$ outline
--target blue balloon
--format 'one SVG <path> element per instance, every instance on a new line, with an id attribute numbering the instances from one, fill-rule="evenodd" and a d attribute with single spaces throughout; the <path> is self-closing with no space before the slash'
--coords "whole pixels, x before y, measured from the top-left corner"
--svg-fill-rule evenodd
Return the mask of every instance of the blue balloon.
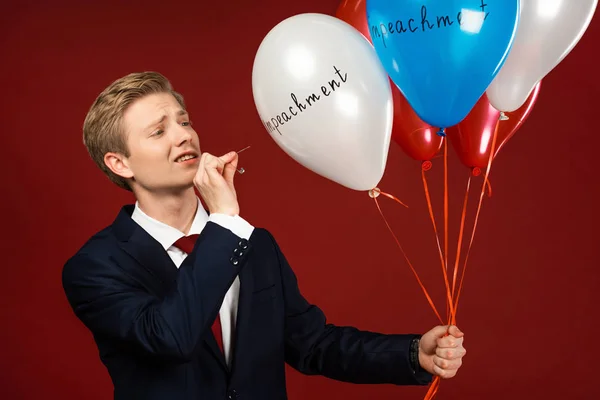
<path id="1" fill-rule="evenodd" d="M 466 117 L 490 84 L 504 63 L 514 40 L 519 18 L 519 0 L 367 0 L 366 5 L 370 36 L 379 58 L 391 79 L 398 87 L 419 117 L 430 125 L 444 129 L 457 124 Z"/>

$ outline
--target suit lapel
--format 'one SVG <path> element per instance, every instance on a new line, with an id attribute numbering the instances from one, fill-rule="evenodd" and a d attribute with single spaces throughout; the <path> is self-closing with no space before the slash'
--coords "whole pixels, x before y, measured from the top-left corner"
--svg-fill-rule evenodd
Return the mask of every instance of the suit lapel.
<path id="1" fill-rule="evenodd" d="M 119 244 L 122 249 L 132 257 L 144 268 L 150 273 L 170 288 L 172 283 L 176 280 L 178 272 L 177 268 L 162 246 L 151 237 L 140 227 L 134 233 L 130 240 L 126 242 L 120 242 Z"/>
<path id="2" fill-rule="evenodd" d="M 124 206 L 114 222 L 113 227 L 116 236 L 119 241 L 119 246 L 152 275 L 156 277 L 162 282 L 170 285 L 176 279 L 178 271 L 176 267 L 164 249 L 159 243 L 134 221 L 131 218 L 134 206 Z"/>

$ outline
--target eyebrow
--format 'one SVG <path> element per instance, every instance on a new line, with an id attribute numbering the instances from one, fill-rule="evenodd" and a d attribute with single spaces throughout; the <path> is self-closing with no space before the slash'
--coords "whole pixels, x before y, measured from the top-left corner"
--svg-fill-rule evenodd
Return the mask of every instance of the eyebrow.
<path id="1" fill-rule="evenodd" d="M 164 113 L 161 118 L 158 120 L 150 124 L 145 128 L 148 130 L 163 122 L 167 117 Z M 187 110 L 181 109 L 177 112 L 177 116 L 184 116 L 188 115 L 188 112 L 186 111 Z"/>

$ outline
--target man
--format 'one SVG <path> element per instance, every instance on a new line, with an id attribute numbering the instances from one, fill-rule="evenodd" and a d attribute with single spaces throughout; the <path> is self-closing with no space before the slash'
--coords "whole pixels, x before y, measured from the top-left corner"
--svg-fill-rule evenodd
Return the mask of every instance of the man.
<path id="1" fill-rule="evenodd" d="M 168 80 L 157 72 L 133 73 L 114 82 L 97 97 L 84 122 L 84 142 L 93 160 L 115 184 L 134 193 L 137 203 L 124 207 L 110 226 L 93 236 L 63 267 L 63 288 L 75 313 L 93 334 L 101 357 L 113 381 L 115 399 L 286 399 L 285 362 L 304 374 L 320 374 L 337 380 L 358 383 L 427 384 L 435 374 L 445 378 L 454 376 L 464 357 L 463 334 L 455 327 L 436 327 L 423 335 L 384 335 L 327 324 L 323 312 L 302 297 L 296 278 L 274 238 L 264 229 L 255 228 L 242 218 L 233 185 L 239 156 L 234 152 L 218 157 L 200 152 L 199 139 L 191 124 L 182 96 L 173 90 Z M 207 213 L 195 192 L 195 187 L 206 205 Z"/>

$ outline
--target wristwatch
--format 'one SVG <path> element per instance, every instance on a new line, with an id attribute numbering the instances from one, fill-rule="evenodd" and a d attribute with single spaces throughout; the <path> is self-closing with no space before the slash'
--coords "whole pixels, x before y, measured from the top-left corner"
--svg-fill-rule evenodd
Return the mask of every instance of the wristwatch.
<path id="1" fill-rule="evenodd" d="M 418 358 L 420 340 L 421 336 L 420 335 L 417 337 L 413 338 L 410 345 L 409 358 L 411 367 L 414 373 L 416 373 L 420 370 L 419 357 Z"/>

